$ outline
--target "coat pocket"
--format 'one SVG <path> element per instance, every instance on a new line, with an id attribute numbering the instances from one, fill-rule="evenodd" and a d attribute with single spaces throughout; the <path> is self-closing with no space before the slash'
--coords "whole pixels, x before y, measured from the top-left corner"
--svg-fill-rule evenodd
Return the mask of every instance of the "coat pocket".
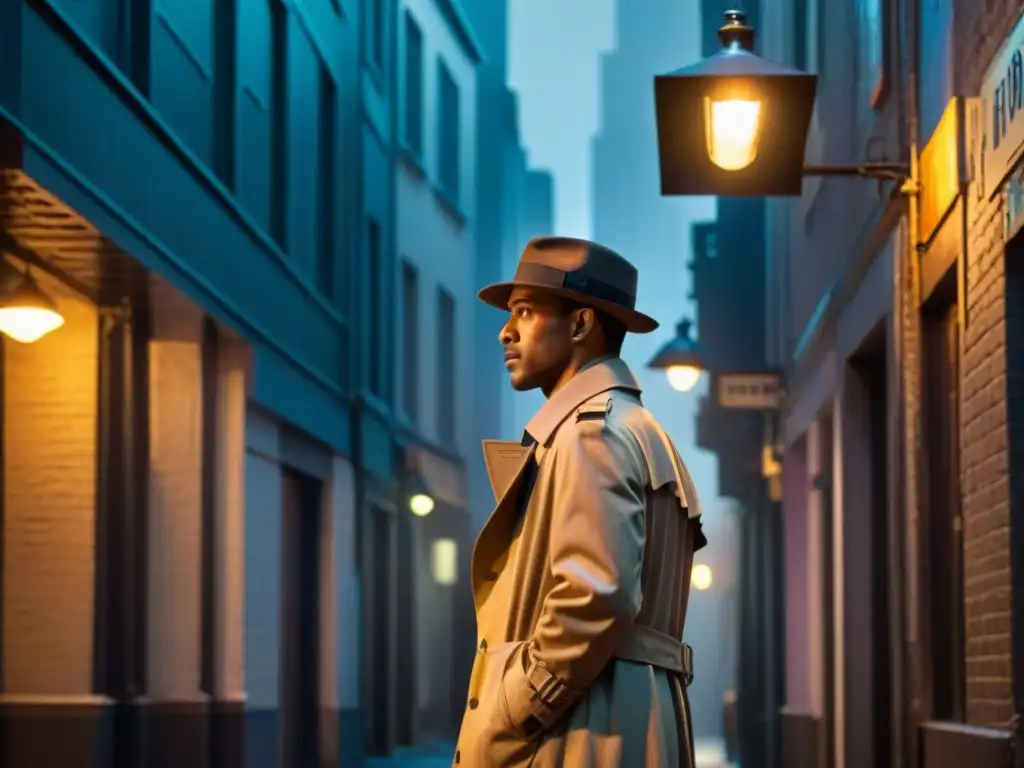
<path id="1" fill-rule="evenodd" d="M 503 681 L 508 670 L 513 663 L 521 663 L 520 652 L 525 643 L 521 642 L 497 643 L 488 649 L 484 662 L 479 688 L 476 694 L 476 706 L 465 716 L 460 744 L 462 755 L 462 764 L 475 768 L 496 768 L 500 766 L 516 767 L 529 765 L 536 748 L 536 743 L 522 735 L 510 715 L 505 695 Z"/>
<path id="2" fill-rule="evenodd" d="M 520 641 L 494 644 L 487 652 L 482 686 L 479 698 L 481 714 L 487 718 L 487 728 L 497 734 L 503 732 L 517 734 L 517 728 L 510 715 L 504 690 L 504 678 L 512 663 L 521 663 L 519 652 L 525 643 Z"/>

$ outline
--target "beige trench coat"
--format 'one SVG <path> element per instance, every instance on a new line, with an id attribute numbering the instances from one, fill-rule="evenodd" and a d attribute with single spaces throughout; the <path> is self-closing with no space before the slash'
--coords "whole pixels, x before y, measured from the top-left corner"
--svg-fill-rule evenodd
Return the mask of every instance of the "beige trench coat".
<path id="1" fill-rule="evenodd" d="M 489 471 L 498 503 L 479 535 L 472 558 L 471 579 L 477 618 L 478 644 L 454 764 L 476 768 L 507 766 L 593 768 L 686 768 L 692 765 L 693 749 L 685 690 L 689 662 L 682 638 L 694 548 L 701 541 L 698 500 L 689 474 L 667 435 L 640 402 L 640 387 L 626 365 L 618 358 L 605 358 L 583 369 L 542 407 L 526 428 L 536 444 L 529 448 L 507 443 L 485 443 Z M 536 459 L 535 481 L 524 510 L 519 499 Z"/>

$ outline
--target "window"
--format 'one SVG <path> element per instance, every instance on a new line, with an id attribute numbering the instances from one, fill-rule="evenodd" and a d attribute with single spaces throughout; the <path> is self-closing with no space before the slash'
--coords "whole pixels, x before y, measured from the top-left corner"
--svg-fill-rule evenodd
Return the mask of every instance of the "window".
<path id="1" fill-rule="evenodd" d="M 422 157 L 423 147 L 423 38 L 422 32 L 411 12 L 405 11 L 405 101 L 404 140 L 408 149 L 418 157 Z"/>
<path id="2" fill-rule="evenodd" d="M 237 90 L 237 14 L 233 3 L 217 3 L 214 7 L 213 26 L 214 65 L 213 86 L 213 143 L 212 168 L 219 179 L 230 189 L 236 191 L 236 162 L 235 155 L 238 102 L 236 98 Z"/>
<path id="3" fill-rule="evenodd" d="M 438 179 L 441 187 L 454 204 L 458 203 L 460 191 L 459 179 L 460 175 L 459 151 L 460 143 L 460 111 L 458 87 L 446 64 L 438 60 L 438 102 L 439 106 L 438 155 Z"/>
<path id="4" fill-rule="evenodd" d="M 368 46 L 370 62 L 380 69 L 384 69 L 385 53 L 386 5 L 385 0 L 368 0 L 369 42 Z"/>
<path id="5" fill-rule="evenodd" d="M 409 262 L 402 262 L 402 301 L 403 323 L 402 350 L 403 373 L 402 400 L 403 410 L 411 422 L 416 423 L 418 418 L 419 383 L 419 357 L 418 353 L 419 341 L 419 283 L 417 268 Z"/>
<path id="6" fill-rule="evenodd" d="M 367 383 L 372 394 L 383 397 L 382 357 L 381 353 L 382 339 L 381 325 L 382 317 L 381 297 L 382 286 L 381 228 L 378 222 L 370 218 L 368 222 L 367 237 L 367 254 L 368 288 L 369 299 L 368 304 L 368 337 L 369 346 Z"/>
<path id="7" fill-rule="evenodd" d="M 317 267 L 316 276 L 319 289 L 329 300 L 335 297 L 335 210 L 335 167 L 337 147 L 336 127 L 337 123 L 337 88 L 332 76 L 321 61 L 319 65 L 320 79 L 318 138 L 319 154 L 317 167 L 318 183 L 317 207 L 318 211 Z"/>
<path id="8" fill-rule="evenodd" d="M 438 288 L 438 367 L 437 396 L 438 430 L 440 440 L 443 444 L 451 446 L 456 443 L 456 418 L 455 403 L 457 399 L 455 368 L 455 300 L 444 288 Z"/>
<path id="9" fill-rule="evenodd" d="M 288 10 L 283 3 L 272 2 L 272 49 L 271 54 L 272 68 L 271 101 L 272 119 L 271 123 L 270 236 L 283 248 L 287 248 L 288 184 L 288 138 L 287 134 L 288 118 Z"/>

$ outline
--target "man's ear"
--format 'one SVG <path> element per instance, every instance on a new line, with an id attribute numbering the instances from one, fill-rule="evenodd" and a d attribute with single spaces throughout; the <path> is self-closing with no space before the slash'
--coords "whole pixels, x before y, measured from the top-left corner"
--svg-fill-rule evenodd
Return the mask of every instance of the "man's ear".
<path id="1" fill-rule="evenodd" d="M 596 321 L 596 316 L 593 310 L 588 308 L 580 308 L 574 312 L 573 325 L 573 338 L 577 341 L 582 341 L 591 331 Z"/>

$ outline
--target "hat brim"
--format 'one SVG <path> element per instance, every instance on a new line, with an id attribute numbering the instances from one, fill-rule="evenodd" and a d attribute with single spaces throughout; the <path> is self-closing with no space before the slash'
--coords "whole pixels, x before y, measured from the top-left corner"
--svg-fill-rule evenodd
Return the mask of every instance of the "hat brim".
<path id="1" fill-rule="evenodd" d="M 523 282 L 507 282 L 488 285 L 478 292 L 478 298 L 486 304 L 502 310 L 509 311 L 508 303 L 514 288 L 528 288 L 541 292 L 574 300 L 584 305 L 600 311 L 614 318 L 623 324 L 627 332 L 639 334 L 649 333 L 659 328 L 659 323 L 654 318 L 635 310 L 631 310 L 615 303 L 601 300 L 580 292 L 567 289 Z"/>

